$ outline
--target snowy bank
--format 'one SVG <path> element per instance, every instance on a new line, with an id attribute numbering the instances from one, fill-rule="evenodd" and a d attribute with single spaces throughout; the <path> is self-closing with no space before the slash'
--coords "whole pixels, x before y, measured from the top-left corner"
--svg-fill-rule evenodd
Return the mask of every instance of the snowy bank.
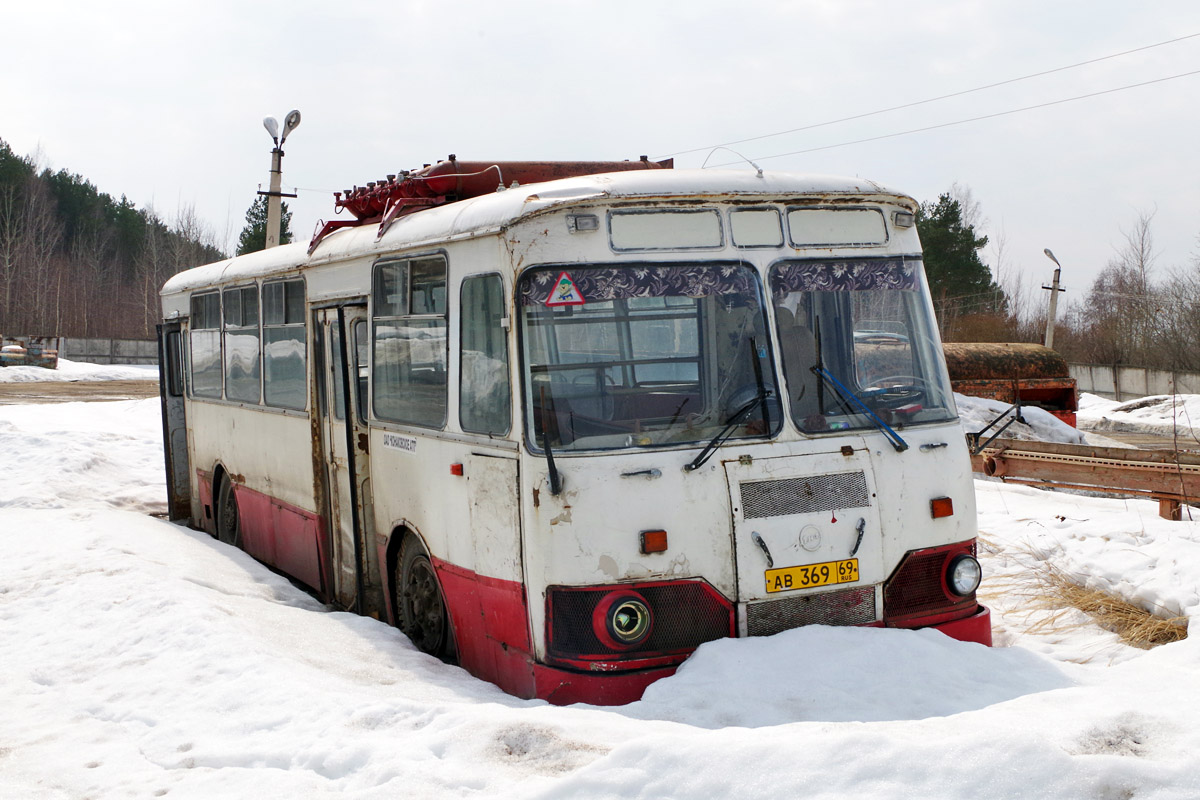
<path id="1" fill-rule="evenodd" d="M 1160 436 L 1177 439 L 1179 449 L 1195 449 L 1200 447 L 1200 395 L 1169 395 L 1151 396 L 1129 401 L 1120 402 L 1085 393 L 1080 398 L 1077 419 L 1079 426 L 1088 430 L 1154 434 Z"/>
<path id="2" fill-rule="evenodd" d="M 158 365 L 103 365 L 71 361 L 59 358 L 57 369 L 49 369 L 31 366 L 13 366 L 0 368 L 0 383 L 60 381 L 159 380 Z"/>
<path id="3" fill-rule="evenodd" d="M 0 407 L 0 632 L 0 798 L 171 797 L 653 798 L 770 796 L 820 798 L 1199 798 L 1200 635 L 1147 652 L 1128 647 L 1082 618 L 1073 627 L 1036 627 L 1039 617 L 1006 588 L 1038 558 L 1118 594 L 1193 617 L 1200 615 L 1200 523 L 1162 521 L 1153 502 L 1083 497 L 977 480 L 985 601 L 993 605 L 997 647 L 985 648 L 927 631 L 810 627 L 761 638 L 716 641 L 702 646 L 673 677 L 651 685 L 642 701 L 618 708 L 559 707 L 518 699 L 418 651 L 396 630 L 372 619 L 330 610 L 241 552 L 194 531 L 146 516 L 164 497 L 157 400 Z"/>

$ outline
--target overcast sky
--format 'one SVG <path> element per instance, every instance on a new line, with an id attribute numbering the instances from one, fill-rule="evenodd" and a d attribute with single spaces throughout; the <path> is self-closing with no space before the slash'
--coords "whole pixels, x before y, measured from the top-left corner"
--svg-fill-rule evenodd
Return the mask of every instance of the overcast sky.
<path id="1" fill-rule="evenodd" d="M 1028 287 L 1050 281 L 1053 266 L 1041 252 L 1049 246 L 1061 261 L 1068 300 L 1080 297 L 1142 213 L 1152 213 L 1160 274 L 1188 265 L 1200 248 L 1200 162 L 1196 103 L 1200 74 L 1163 80 L 1200 69 L 1200 36 L 1002 86 L 817 128 L 797 129 L 986 86 L 1200 33 L 1200 3 L 1190 0 L 1109 1 L 983 0 L 913 3 L 854 0 L 629 1 L 313 2 L 5 2 L 0 40 L 0 137 L 21 154 L 38 154 L 43 165 L 82 174 L 100 190 L 155 209 L 168 222 L 180 207 L 192 207 L 228 248 L 235 242 L 256 190 L 268 181 L 271 141 L 260 120 L 300 108 L 304 120 L 285 145 L 284 190 L 294 191 L 292 230 L 302 239 L 334 212 L 332 192 L 455 154 L 464 159 L 612 159 L 675 156 L 678 167 L 724 164 L 737 158 L 711 146 L 749 139 L 729 146 L 769 170 L 858 175 L 930 201 L 956 183 L 969 188 L 986 219 L 981 231 L 1005 243 L 1002 255 L 989 246 L 984 260 L 1024 274 Z M 890 135 L 1097 93 L 1107 94 L 906 135 Z"/>

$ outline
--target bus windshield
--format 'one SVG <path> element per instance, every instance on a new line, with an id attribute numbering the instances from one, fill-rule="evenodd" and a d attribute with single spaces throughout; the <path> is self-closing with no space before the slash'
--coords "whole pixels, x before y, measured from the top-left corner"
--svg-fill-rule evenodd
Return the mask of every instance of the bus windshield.
<path id="1" fill-rule="evenodd" d="M 941 366 L 937 329 L 923 287 L 923 270 L 919 259 L 884 258 L 876 259 L 785 261 L 771 267 L 770 281 L 791 416 L 794 423 L 802 432 L 811 433 L 870 427 L 877 424 L 863 408 L 863 404 L 891 428 L 920 423 L 947 421 L 956 415 L 946 373 Z"/>
<path id="2" fill-rule="evenodd" d="M 554 451 L 706 444 L 727 428 L 730 438 L 766 436 L 778 431 L 782 421 L 763 295 L 756 271 L 741 263 L 697 264 L 545 267 L 527 271 L 519 283 L 526 419 L 530 447 L 539 451 L 546 439 Z"/>

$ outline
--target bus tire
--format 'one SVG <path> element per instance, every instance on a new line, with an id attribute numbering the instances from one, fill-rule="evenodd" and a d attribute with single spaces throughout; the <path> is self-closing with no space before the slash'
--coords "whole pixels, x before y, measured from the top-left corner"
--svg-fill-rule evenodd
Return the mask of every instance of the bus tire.
<path id="1" fill-rule="evenodd" d="M 420 651 L 448 661 L 453 657 L 452 632 L 443 596 L 431 561 L 423 546 L 415 536 L 409 535 L 403 541 L 397 562 L 393 583 L 398 625 Z"/>
<path id="2" fill-rule="evenodd" d="M 224 543 L 239 548 L 241 544 L 240 518 L 236 500 L 228 475 L 222 474 L 217 496 L 216 513 L 216 526 L 217 538 Z"/>

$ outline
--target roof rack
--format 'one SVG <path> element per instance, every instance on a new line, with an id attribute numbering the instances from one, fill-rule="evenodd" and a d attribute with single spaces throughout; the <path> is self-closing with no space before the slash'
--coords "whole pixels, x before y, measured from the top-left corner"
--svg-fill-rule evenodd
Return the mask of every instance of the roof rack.
<path id="1" fill-rule="evenodd" d="M 340 229 L 379 223 L 377 241 L 398 218 L 428 208 L 487 194 L 516 186 L 564 178 L 613 172 L 647 169 L 671 169 L 674 160 L 651 161 L 644 155 L 637 161 L 510 161 L 506 162 L 460 161 L 452 153 L 447 159 L 434 165 L 425 164 L 421 170 L 390 174 L 383 180 L 335 193 L 335 214 L 347 210 L 354 218 L 317 223 L 319 227 L 307 249 L 310 255 L 325 237 Z"/>

